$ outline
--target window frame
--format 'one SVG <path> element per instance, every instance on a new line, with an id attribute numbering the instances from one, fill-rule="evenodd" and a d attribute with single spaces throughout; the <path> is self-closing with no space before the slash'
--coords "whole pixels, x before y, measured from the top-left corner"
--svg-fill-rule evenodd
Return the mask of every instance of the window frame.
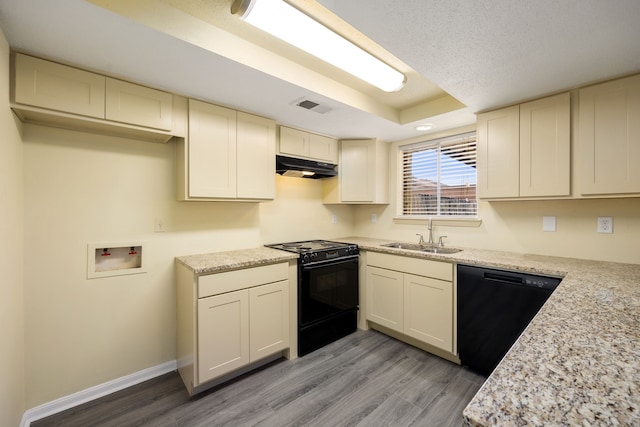
<path id="1" fill-rule="evenodd" d="M 480 201 L 478 198 L 476 190 L 476 211 L 475 215 L 434 215 L 404 214 L 404 151 L 410 146 L 427 145 L 431 143 L 444 143 L 448 140 L 460 137 L 471 136 L 475 136 L 477 145 L 477 133 L 475 127 L 468 129 L 459 129 L 449 133 L 430 135 L 419 139 L 415 139 L 398 143 L 396 147 L 397 164 L 396 173 L 396 214 L 394 217 L 394 222 L 408 224 L 421 224 L 431 220 L 440 225 L 463 226 L 478 227 L 482 222 L 480 215 Z M 476 188 L 477 190 L 477 162 L 476 164 Z"/>

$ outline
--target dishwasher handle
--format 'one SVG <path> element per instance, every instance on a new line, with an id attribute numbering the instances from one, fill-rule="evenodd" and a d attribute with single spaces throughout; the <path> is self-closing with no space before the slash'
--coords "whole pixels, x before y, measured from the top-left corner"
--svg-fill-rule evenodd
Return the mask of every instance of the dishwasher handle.
<path id="1" fill-rule="evenodd" d="M 523 277 L 514 275 L 510 275 L 502 274 L 491 272 L 484 272 L 484 279 L 486 280 L 503 283 L 516 284 L 523 284 Z"/>

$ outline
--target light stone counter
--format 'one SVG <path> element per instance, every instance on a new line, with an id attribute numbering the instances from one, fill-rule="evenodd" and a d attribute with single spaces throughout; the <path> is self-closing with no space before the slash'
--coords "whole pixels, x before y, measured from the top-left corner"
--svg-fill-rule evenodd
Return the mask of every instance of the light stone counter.
<path id="1" fill-rule="evenodd" d="M 298 254 L 283 251 L 265 247 L 248 249 L 193 255 L 176 257 L 176 261 L 184 265 L 196 274 L 208 274 L 240 269 L 292 260 L 298 258 Z"/>
<path id="2" fill-rule="evenodd" d="M 435 254 L 381 247 L 391 241 L 352 237 L 339 240 L 358 244 L 361 249 L 438 260 L 531 272 L 564 277 L 562 282 L 465 409 L 463 414 L 466 425 L 479 426 L 619 425 L 624 426 L 640 425 L 640 265 L 605 262 L 471 249 L 448 255 Z"/>

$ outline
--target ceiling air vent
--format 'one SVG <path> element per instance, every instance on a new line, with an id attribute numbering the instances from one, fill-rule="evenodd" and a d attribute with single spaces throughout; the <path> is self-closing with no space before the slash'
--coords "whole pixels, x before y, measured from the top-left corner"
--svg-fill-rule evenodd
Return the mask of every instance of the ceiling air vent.
<path id="1" fill-rule="evenodd" d="M 297 106 L 320 114 L 324 114 L 332 110 L 330 107 L 326 106 L 314 101 L 307 99 L 303 98 L 295 101 L 295 105 Z"/>

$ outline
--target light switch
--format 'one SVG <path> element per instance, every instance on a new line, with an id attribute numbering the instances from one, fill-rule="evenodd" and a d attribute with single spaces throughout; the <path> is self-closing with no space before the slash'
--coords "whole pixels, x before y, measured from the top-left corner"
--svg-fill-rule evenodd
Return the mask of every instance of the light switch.
<path id="1" fill-rule="evenodd" d="M 543 231 L 548 232 L 555 232 L 556 230 L 556 216 L 543 216 Z"/>

